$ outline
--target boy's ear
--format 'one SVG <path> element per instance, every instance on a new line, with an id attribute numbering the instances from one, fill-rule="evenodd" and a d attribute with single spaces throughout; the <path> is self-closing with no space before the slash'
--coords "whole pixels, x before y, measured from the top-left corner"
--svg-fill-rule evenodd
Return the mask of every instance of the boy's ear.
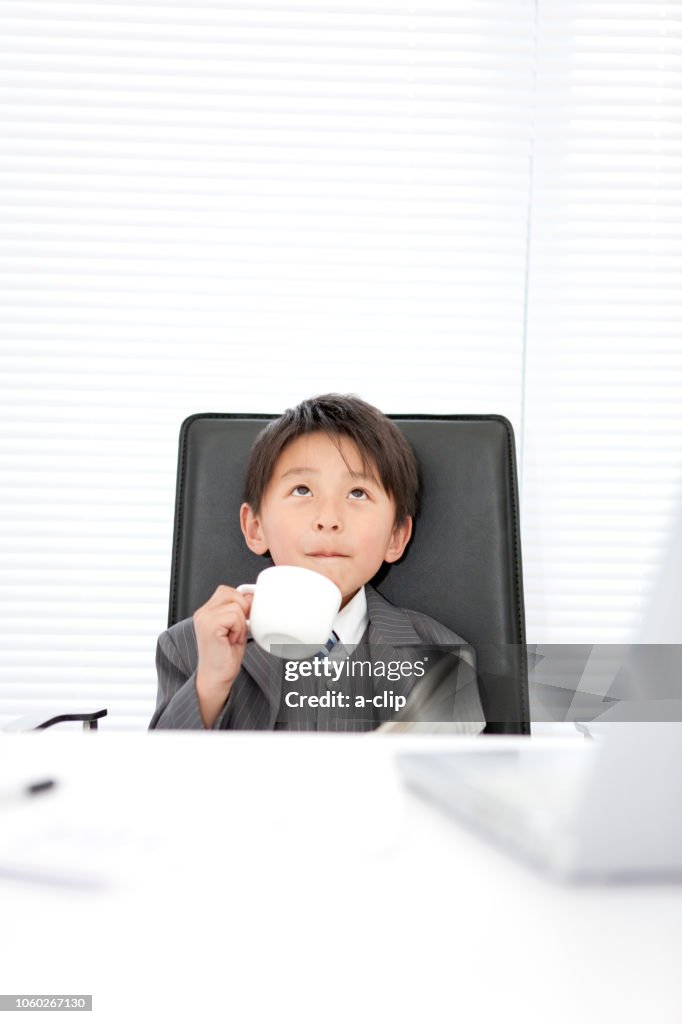
<path id="1" fill-rule="evenodd" d="M 246 543 L 250 550 L 259 555 L 265 554 L 268 550 L 268 545 L 263 533 L 260 519 L 254 515 L 253 511 L 248 503 L 242 503 L 240 510 L 240 524 Z"/>
<path id="2" fill-rule="evenodd" d="M 385 561 L 391 563 L 398 561 L 404 552 L 412 534 L 413 521 L 411 516 L 406 516 L 401 523 L 395 526 L 392 533 L 388 548 L 384 556 Z"/>

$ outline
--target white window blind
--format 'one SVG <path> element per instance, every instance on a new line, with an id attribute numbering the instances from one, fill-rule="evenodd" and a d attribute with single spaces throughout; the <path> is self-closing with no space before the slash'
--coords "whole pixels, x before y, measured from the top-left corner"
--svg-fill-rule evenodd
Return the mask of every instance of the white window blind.
<path id="1" fill-rule="evenodd" d="M 65 709 L 101 702 L 110 709 L 104 728 L 145 728 L 155 704 L 154 646 L 167 614 L 177 431 L 185 415 L 206 410 L 277 411 L 323 389 L 356 392 L 389 412 L 502 412 L 519 428 L 522 418 L 528 227 L 536 49 L 536 6 L 531 0 L 398 5 L 376 0 L 369 6 L 314 3 L 120 3 L 0 2 L 1 364 L 0 723 L 45 703 Z"/>
<path id="2" fill-rule="evenodd" d="M 523 465 L 524 570 L 529 639 L 553 643 L 621 643 L 635 639 L 676 519 L 682 514 L 682 113 L 682 6 L 678 3 L 562 2 L 539 3 L 537 118 L 534 139 Z"/>

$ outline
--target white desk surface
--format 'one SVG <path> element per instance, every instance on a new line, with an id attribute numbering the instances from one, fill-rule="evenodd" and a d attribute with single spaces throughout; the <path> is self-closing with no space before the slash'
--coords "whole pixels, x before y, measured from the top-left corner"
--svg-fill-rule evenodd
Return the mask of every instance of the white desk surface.
<path id="1" fill-rule="evenodd" d="M 109 882 L 91 890 L 1 878 L 0 990 L 4 993 L 93 993 L 92 1020 L 117 1022 L 162 1020 L 252 1022 L 289 1021 L 445 1021 L 608 1022 L 682 1022 L 682 887 L 673 884 L 575 887 L 551 882 L 468 832 L 400 787 L 392 759 L 397 749 L 475 748 L 585 741 L 535 739 L 283 734 L 177 733 L 77 735 L 46 733 L 0 737 L 0 778 L 6 781 L 53 776 L 60 782 L 57 791 L 0 811 L 7 830 L 62 824 Z"/>

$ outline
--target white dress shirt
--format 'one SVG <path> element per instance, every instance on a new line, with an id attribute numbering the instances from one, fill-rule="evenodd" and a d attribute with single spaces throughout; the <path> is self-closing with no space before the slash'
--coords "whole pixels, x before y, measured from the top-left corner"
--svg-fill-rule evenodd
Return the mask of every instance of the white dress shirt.
<path id="1" fill-rule="evenodd" d="M 332 628 L 337 633 L 340 643 L 346 647 L 359 643 L 367 627 L 369 620 L 365 590 L 363 585 L 345 607 L 338 612 Z"/>

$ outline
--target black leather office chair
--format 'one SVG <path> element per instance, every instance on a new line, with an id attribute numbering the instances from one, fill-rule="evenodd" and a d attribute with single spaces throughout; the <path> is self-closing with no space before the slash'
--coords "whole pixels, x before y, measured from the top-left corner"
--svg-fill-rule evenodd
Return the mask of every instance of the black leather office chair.
<path id="1" fill-rule="evenodd" d="M 423 482 L 422 511 L 416 522 L 413 538 L 401 562 L 381 569 L 371 584 L 392 603 L 427 613 L 464 637 L 477 651 L 480 693 L 489 733 L 530 733 L 519 516 L 514 439 L 511 424 L 502 416 L 398 415 L 391 417 L 404 432 L 419 458 Z M 235 586 L 254 579 L 271 561 L 250 552 L 243 541 L 238 516 L 247 457 L 255 436 L 272 416 L 261 414 L 204 414 L 190 416 L 181 424 L 168 626 L 189 616 L 208 599 L 220 583 Z"/>

